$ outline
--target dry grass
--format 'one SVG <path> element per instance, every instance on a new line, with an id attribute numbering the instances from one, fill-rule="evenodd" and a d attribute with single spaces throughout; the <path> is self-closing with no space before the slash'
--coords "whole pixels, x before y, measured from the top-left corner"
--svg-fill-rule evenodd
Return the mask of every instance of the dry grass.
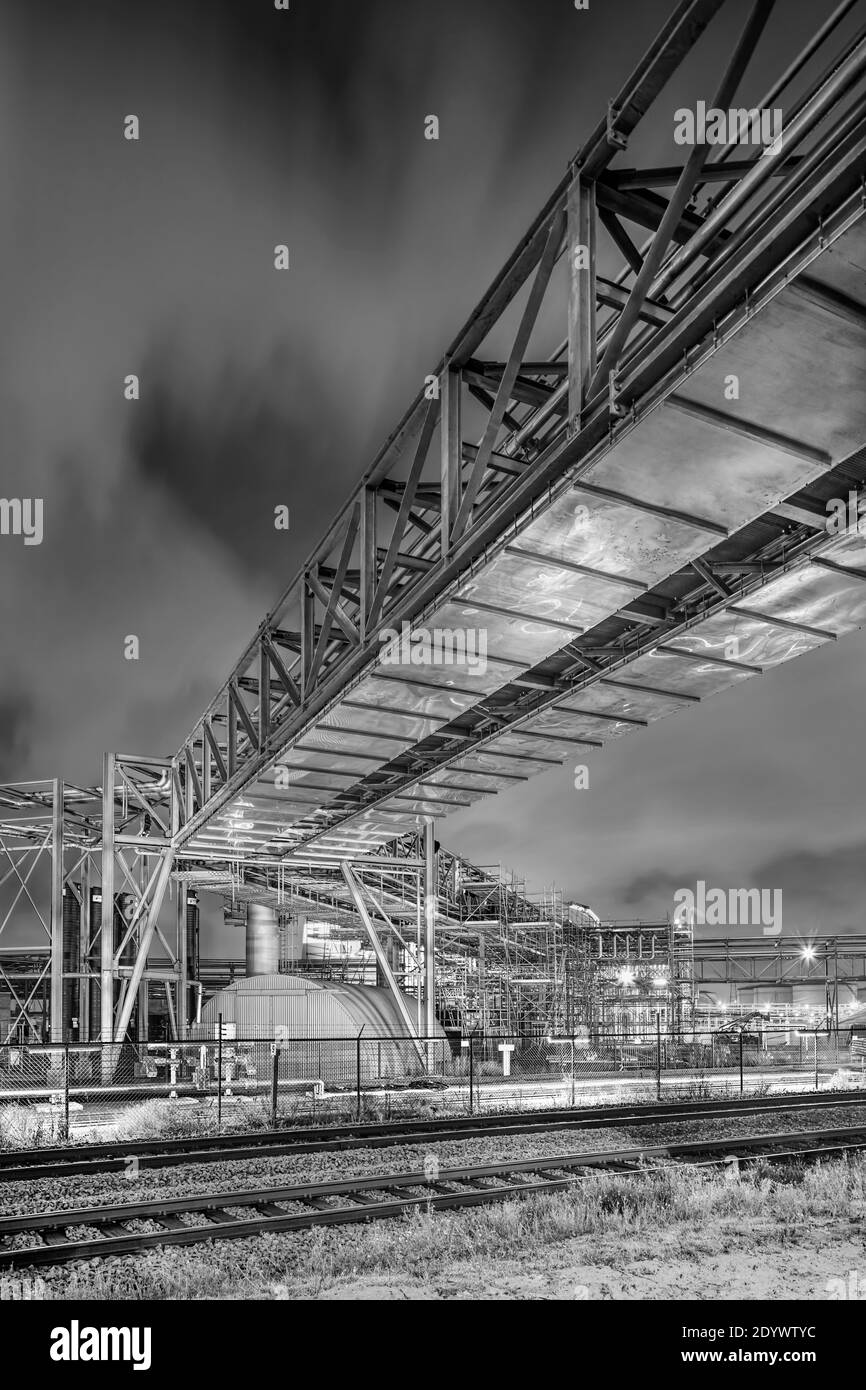
<path id="1" fill-rule="evenodd" d="M 720 1229 L 732 1240 L 747 1232 L 750 1240 L 794 1247 L 821 1223 L 847 1224 L 866 1211 L 866 1160 L 860 1157 L 806 1168 L 792 1165 L 788 1170 L 752 1168 L 733 1182 L 713 1172 L 671 1166 L 643 1175 L 590 1174 L 570 1191 L 457 1212 L 416 1213 L 404 1219 L 361 1227 L 331 1228 L 195 1247 L 176 1247 L 103 1262 L 95 1261 L 44 1273 L 50 1296 L 68 1299 L 164 1299 L 311 1298 L 360 1278 L 415 1282 L 425 1288 L 438 1279 L 447 1279 L 456 1295 L 475 1296 L 494 1263 L 535 1258 L 557 1245 L 579 1238 L 582 1262 L 591 1265 L 620 1246 L 625 1238 L 652 1253 L 663 1239 L 674 1242 L 679 1257 L 697 1259 L 718 1246 Z"/>
<path id="2" fill-rule="evenodd" d="M 15 1104 L 0 1107 L 0 1149 L 12 1150 L 45 1147 L 59 1143 L 59 1118 L 38 1112 L 31 1106 Z"/>

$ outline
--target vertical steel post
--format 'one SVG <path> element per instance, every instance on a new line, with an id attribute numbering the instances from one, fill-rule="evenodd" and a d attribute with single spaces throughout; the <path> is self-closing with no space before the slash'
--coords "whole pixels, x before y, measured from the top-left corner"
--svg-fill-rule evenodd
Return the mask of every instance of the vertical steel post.
<path id="1" fill-rule="evenodd" d="M 662 1046 L 661 1041 L 661 1016 L 660 1011 L 656 1011 L 656 1040 L 657 1044 L 656 1057 L 657 1100 L 661 1100 L 661 1050 Z"/>
<path id="2" fill-rule="evenodd" d="M 743 1095 L 744 1088 L 743 1057 L 744 1037 L 742 1028 L 739 1035 L 739 1065 L 740 1095 Z"/>
<path id="3" fill-rule="evenodd" d="M 50 1038 L 52 1042 L 63 1042 L 67 1034 L 68 1021 L 64 1016 L 63 965 L 63 827 L 64 783 L 56 778 L 53 783 L 51 855 L 51 943 Z"/>
<path id="4" fill-rule="evenodd" d="M 64 1047 L 64 1138 L 68 1139 L 69 1135 L 69 1111 L 70 1105 L 69 1101 L 70 1079 L 70 1050 L 68 1040 Z"/>
<path id="5" fill-rule="evenodd" d="M 115 754 L 105 753 L 103 768 L 102 851 L 102 905 L 100 941 L 100 1038 L 103 1043 L 110 1043 L 113 1038 L 114 1006 L 114 933 L 115 805 L 114 795 L 115 777 Z M 103 1050 L 103 1057 L 110 1057 L 110 1050 Z"/>
<path id="6" fill-rule="evenodd" d="M 470 1114 L 474 1114 L 474 1033 L 470 1031 L 469 1040 L 469 1086 Z"/>
<path id="7" fill-rule="evenodd" d="M 218 1062 L 217 1071 L 218 1131 L 221 1131 L 222 1099 L 222 1058 L 223 1016 L 221 1012 L 218 1015 Z"/>
<path id="8" fill-rule="evenodd" d="M 819 1089 L 819 1078 L 818 1055 L 818 1029 L 816 1026 L 815 1033 L 815 1047 L 814 1070 L 814 1087 L 816 1091 Z"/>
<path id="9" fill-rule="evenodd" d="M 92 929 L 91 902 L 91 855 L 89 851 L 84 857 L 81 870 L 81 910 L 79 940 L 79 965 L 80 977 L 79 1000 L 79 1018 L 78 1041 L 90 1042 L 90 1002 L 93 983 L 91 979 L 92 963 L 91 959 Z"/>
<path id="10" fill-rule="evenodd" d="M 424 929 L 424 970 L 425 974 L 424 987 L 425 1002 L 424 1031 L 426 1037 L 431 1040 L 435 1033 L 436 1016 L 435 1011 L 435 932 L 437 901 L 435 862 L 435 822 L 431 819 L 424 824 L 424 908 L 425 912 Z"/>
<path id="11" fill-rule="evenodd" d="M 271 1096 L 271 1116 L 272 1126 L 276 1127 L 277 1118 L 278 1096 L 278 1078 L 280 1054 L 280 1048 L 274 1043 L 273 1050 L 272 1085 Z"/>
<path id="12" fill-rule="evenodd" d="M 137 996 L 138 1010 L 137 1030 L 139 1043 L 145 1043 L 149 1041 L 149 998 L 148 983 L 146 979 L 142 979 L 138 985 Z"/>
<path id="13" fill-rule="evenodd" d="M 176 909 L 177 928 L 176 933 L 176 952 L 178 960 L 177 989 L 177 1027 L 180 1040 L 184 1040 L 188 1037 L 189 1002 L 187 935 L 187 908 L 188 885 L 180 880 L 176 885 L 177 892 Z"/>
<path id="14" fill-rule="evenodd" d="M 262 633 L 259 644 L 259 717 L 258 722 L 259 746 L 263 751 L 266 747 L 270 732 L 270 662 L 266 634 Z M 206 745 L 203 741 L 203 759 L 206 755 Z"/>
<path id="15" fill-rule="evenodd" d="M 187 900 L 189 889 L 187 882 L 178 881 L 176 885 L 177 897 L 177 943 L 178 969 L 176 1007 L 178 1036 L 180 1040 L 187 1040 L 191 1012 L 189 992 L 189 966 L 187 946 Z M 177 836 L 181 823 L 181 810 L 178 792 L 177 778 L 171 774 L 170 822 L 172 837 Z"/>
<path id="16" fill-rule="evenodd" d="M 360 1122 L 361 1116 L 362 1103 L 361 1084 L 361 1038 L 363 1031 L 363 1025 L 356 1039 L 356 1119 Z"/>

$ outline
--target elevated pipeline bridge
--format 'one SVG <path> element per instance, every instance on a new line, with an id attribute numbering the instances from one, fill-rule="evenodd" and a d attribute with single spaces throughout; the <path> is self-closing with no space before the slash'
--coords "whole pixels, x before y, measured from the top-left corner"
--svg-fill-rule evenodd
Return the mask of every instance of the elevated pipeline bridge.
<path id="1" fill-rule="evenodd" d="M 866 477 L 866 188 L 866 33 L 847 24 L 864 5 L 842 5 L 780 74 L 758 106 L 786 104 L 782 148 L 744 161 L 739 147 L 685 149 L 681 166 L 634 170 L 627 156 L 647 120 L 673 126 L 660 94 L 724 3 L 680 3 L 658 40 L 619 93 L 505 268 L 428 378 L 437 390 L 421 391 L 354 494 L 270 614 L 172 762 L 177 853 L 234 857 L 366 854 L 399 834 L 558 765 L 852 631 L 866 615 L 866 537 L 828 534 L 826 501 L 858 489 Z M 418 659 L 402 665 L 383 661 L 383 637 L 408 622 L 415 631 L 484 631 L 488 655 L 483 673 Z M 756 3 L 731 53 L 721 53 L 713 106 L 734 107 L 748 64 L 775 7 Z M 613 279 L 602 274 L 603 246 L 626 260 Z M 638 250 L 633 230 L 650 227 L 651 238 Z"/>
<path id="2" fill-rule="evenodd" d="M 433 820 L 572 760 L 850 632 L 866 617 L 866 534 L 827 530 L 828 502 L 858 492 L 866 480 L 866 5 L 852 0 L 826 10 L 802 50 L 788 53 L 783 4 L 756 0 L 728 47 L 717 20 L 731 0 L 681 0 L 652 46 L 609 104 L 502 271 L 454 338 L 368 469 L 173 758 L 106 757 L 100 825 L 102 893 L 109 902 L 143 857 L 150 868 L 124 939 L 136 960 L 117 997 L 120 946 L 103 933 L 103 1036 L 125 1037 L 167 885 L 186 866 L 279 866 L 284 875 L 318 861 L 341 871 L 423 826 L 425 849 L 417 864 L 432 883 Z M 716 109 L 783 110 L 782 140 L 772 147 L 677 145 L 666 84 L 699 48 L 718 72 L 702 99 Z M 473 668 L 442 665 L 420 647 L 408 663 L 384 659 L 404 623 L 414 632 L 484 633 L 486 660 Z M 743 95 L 755 50 L 774 64 L 775 76 L 757 102 Z M 648 147 L 671 150 L 671 164 L 646 166 L 634 152 Z M 426 892 L 425 958 L 432 963 L 435 915 Z M 431 972 L 426 979 L 429 1025 L 433 1009 Z"/>

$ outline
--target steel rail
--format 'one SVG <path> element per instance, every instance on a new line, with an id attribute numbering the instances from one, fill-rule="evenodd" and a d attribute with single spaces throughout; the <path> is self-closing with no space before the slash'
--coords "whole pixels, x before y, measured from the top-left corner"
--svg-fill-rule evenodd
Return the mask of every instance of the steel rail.
<path id="1" fill-rule="evenodd" d="M 708 1166 L 731 1161 L 812 1161 L 866 1148 L 866 1125 L 786 1134 L 758 1134 L 644 1147 L 542 1157 L 440 1170 L 430 1177 L 424 1172 L 361 1176 L 340 1181 L 207 1194 L 0 1218 L 0 1241 L 32 1232 L 47 1243 L 11 1249 L 0 1247 L 0 1270 L 133 1253 L 160 1246 L 199 1243 L 213 1239 L 236 1239 L 267 1233 L 286 1233 L 322 1225 L 339 1225 L 402 1216 L 414 1210 L 453 1209 L 568 1189 L 589 1169 L 637 1174 L 655 1171 L 668 1160 Z M 68 1238 L 66 1231 L 84 1226 L 106 1231 L 95 1239 Z M 156 1232 L 129 1232 L 123 1223 L 150 1220 L 163 1228 Z M 184 1215 L 204 1216 L 209 1224 L 189 1226 L 182 1219 Z M 287 1202 L 309 1208 L 299 1213 L 287 1213 Z M 248 1209 L 255 1215 L 234 1216 L 229 1209 Z"/>
<path id="2" fill-rule="evenodd" d="M 132 1158 L 140 1169 L 268 1157 L 290 1156 L 482 1138 L 494 1135 L 541 1134 L 570 1129 L 607 1128 L 725 1118 L 866 1104 L 866 1091 L 678 1103 L 666 1102 L 651 1105 L 590 1107 L 574 1109 L 417 1121 L 285 1129 L 220 1136 L 132 1142 L 115 1141 L 64 1148 L 0 1152 L 0 1182 L 26 1181 L 81 1174 L 126 1171 Z"/>

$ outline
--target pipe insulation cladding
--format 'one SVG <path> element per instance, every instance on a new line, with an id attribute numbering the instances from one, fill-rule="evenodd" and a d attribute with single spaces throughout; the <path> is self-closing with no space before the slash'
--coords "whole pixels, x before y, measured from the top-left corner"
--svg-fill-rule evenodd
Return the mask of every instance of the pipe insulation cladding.
<path id="1" fill-rule="evenodd" d="M 253 902 L 248 903 L 246 925 L 246 978 L 260 975 L 277 974 L 279 967 L 279 928 L 276 912 L 268 906 Z"/>

